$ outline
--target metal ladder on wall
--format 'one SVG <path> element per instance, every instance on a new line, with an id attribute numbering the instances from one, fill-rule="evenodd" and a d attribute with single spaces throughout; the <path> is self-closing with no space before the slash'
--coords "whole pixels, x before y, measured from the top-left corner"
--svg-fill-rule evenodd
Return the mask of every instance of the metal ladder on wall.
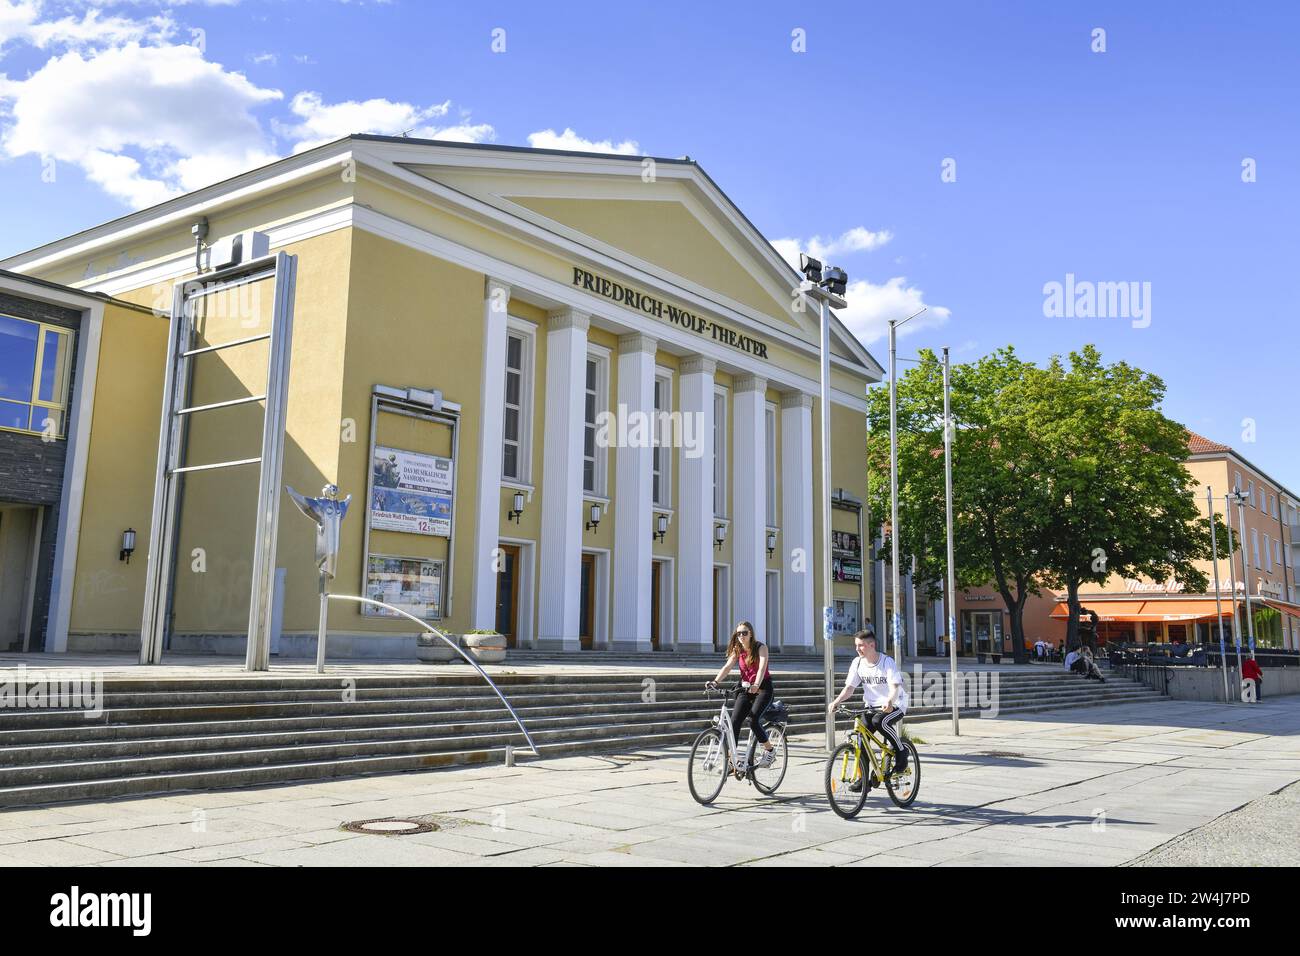
<path id="1" fill-rule="evenodd" d="M 185 474 L 257 464 L 259 476 L 245 669 L 259 672 L 269 668 L 271 621 L 291 342 L 298 257 L 281 252 L 247 261 L 176 284 L 173 293 L 158 452 L 150 530 L 140 654 L 140 664 L 160 664 L 168 629 L 174 585 L 179 497 Z M 265 401 L 260 453 L 257 457 L 199 464 L 188 464 L 187 447 L 188 424 L 195 414 Z M 197 357 L 262 341 L 269 341 L 264 393 L 196 406 L 188 405 L 193 364 Z M 205 297 L 227 293 L 256 282 L 271 280 L 274 290 L 270 330 L 221 343 L 194 347 L 196 303 Z"/>

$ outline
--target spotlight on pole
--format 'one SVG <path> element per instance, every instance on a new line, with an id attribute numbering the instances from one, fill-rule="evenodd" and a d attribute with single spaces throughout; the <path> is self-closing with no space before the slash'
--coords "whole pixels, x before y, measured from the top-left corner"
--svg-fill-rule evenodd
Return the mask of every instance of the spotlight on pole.
<path id="1" fill-rule="evenodd" d="M 827 268 L 823 275 L 822 284 L 831 294 L 843 296 L 846 291 L 848 278 L 846 273 L 843 269 L 831 266 Z"/>

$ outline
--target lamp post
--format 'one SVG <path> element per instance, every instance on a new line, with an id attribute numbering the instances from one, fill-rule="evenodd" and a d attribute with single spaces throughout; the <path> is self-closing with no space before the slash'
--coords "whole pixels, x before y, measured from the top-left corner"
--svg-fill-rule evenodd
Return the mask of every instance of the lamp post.
<path id="1" fill-rule="evenodd" d="M 892 605 L 891 622 L 895 661 L 901 672 L 903 661 L 900 627 L 901 620 L 899 603 L 901 595 L 898 502 L 897 396 L 897 364 L 896 329 L 925 311 L 925 307 L 901 320 L 890 320 L 888 324 L 889 334 L 889 399 L 890 421 L 890 488 L 891 510 L 891 593 Z"/>
<path id="2" fill-rule="evenodd" d="M 950 370 L 949 347 L 943 347 L 944 443 L 945 469 L 946 533 L 947 565 L 947 627 L 949 642 L 950 698 L 953 736 L 959 736 L 959 711 L 957 697 L 957 665 L 955 641 L 956 637 L 954 535 L 952 473 L 952 447 L 954 426 L 950 406 Z"/>
<path id="3" fill-rule="evenodd" d="M 1243 503 L 1249 496 L 1246 492 L 1238 491 L 1238 510 L 1240 526 L 1240 537 L 1243 559 L 1243 584 L 1245 599 L 1245 611 L 1248 633 L 1250 655 L 1253 660 L 1255 656 L 1255 635 L 1252 606 L 1249 583 L 1250 577 L 1246 546 L 1246 537 L 1245 514 Z M 1240 666 L 1240 642 L 1238 641 L 1239 668 Z"/>
<path id="4" fill-rule="evenodd" d="M 1234 547 L 1231 514 L 1231 503 L 1235 500 L 1241 501 L 1237 496 L 1240 492 L 1225 494 L 1225 521 L 1228 537 L 1230 584 L 1232 595 L 1234 630 L 1234 643 L 1237 651 L 1239 680 L 1241 663 L 1240 654 L 1240 636 L 1241 632 L 1236 591 Z M 1244 558 L 1244 543 L 1243 545 L 1243 560 Z"/>
<path id="5" fill-rule="evenodd" d="M 820 304 L 820 430 L 822 537 L 822 562 L 823 596 L 822 619 L 824 686 L 827 704 L 835 698 L 834 681 L 833 587 L 831 552 L 831 502 L 832 482 L 830 470 L 830 405 L 829 400 L 830 328 L 831 308 L 845 308 L 847 303 L 843 296 L 848 278 L 842 270 L 830 267 L 823 279 L 821 262 L 801 254 L 801 270 L 806 278 L 799 288 Z M 828 709 L 825 720 L 827 752 L 833 751 L 835 744 L 835 716 Z"/>
<path id="6" fill-rule="evenodd" d="M 1215 512 L 1211 486 L 1207 486 L 1206 492 L 1212 543 L 1212 557 L 1214 572 L 1214 581 L 1216 604 L 1216 612 L 1218 624 L 1222 671 L 1225 696 L 1225 702 L 1230 701 L 1229 687 L 1226 664 L 1226 644 L 1224 634 L 1220 594 L 1220 581 L 1217 560 L 1217 540 L 1214 522 Z"/>

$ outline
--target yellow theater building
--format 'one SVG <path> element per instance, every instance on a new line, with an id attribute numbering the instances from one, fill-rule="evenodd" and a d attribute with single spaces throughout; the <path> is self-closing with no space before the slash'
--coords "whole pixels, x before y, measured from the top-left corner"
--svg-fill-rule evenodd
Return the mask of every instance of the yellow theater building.
<path id="1" fill-rule="evenodd" d="M 282 483 L 313 496 L 328 482 L 351 495 L 331 590 L 392 603 L 451 633 L 496 629 L 515 647 L 564 651 L 704 651 L 720 646 L 740 618 L 782 654 L 821 649 L 819 307 L 798 290 L 800 279 L 696 162 L 471 145 L 360 135 L 331 143 L 4 260 L 0 269 L 115 303 L 97 312 L 93 337 L 78 332 L 77 431 L 68 441 L 45 651 L 137 650 L 146 615 L 151 538 L 169 400 L 177 397 L 176 520 L 168 555 L 172 582 L 158 611 L 170 651 L 243 652 L 259 540 L 273 540 L 272 653 L 299 656 L 313 652 L 318 606 L 314 527 L 282 497 L 276 527 L 259 531 L 259 448 L 264 420 L 283 421 Z M 883 370 L 837 319 L 833 321 L 830 363 L 835 606 L 843 631 L 856 627 L 871 604 L 862 569 L 866 389 Z M 231 237 L 272 256 L 286 252 L 295 265 L 285 402 L 266 386 L 284 275 L 209 291 L 194 302 L 186 336 L 170 342 L 174 294 L 231 260 Z M 371 606 L 329 606 L 330 656 L 412 658 L 418 628 Z M 182 393 L 163 393 L 183 359 Z"/>

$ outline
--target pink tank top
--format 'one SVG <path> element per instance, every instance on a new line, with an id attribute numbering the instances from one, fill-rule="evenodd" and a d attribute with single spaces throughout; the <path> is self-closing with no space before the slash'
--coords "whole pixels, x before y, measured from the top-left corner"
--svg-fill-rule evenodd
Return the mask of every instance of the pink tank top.
<path id="1" fill-rule="evenodd" d="M 756 656 L 752 665 L 747 662 L 746 655 L 742 652 L 738 657 L 738 664 L 742 681 L 746 683 L 753 684 L 756 679 L 760 662 L 760 658 Z"/>

